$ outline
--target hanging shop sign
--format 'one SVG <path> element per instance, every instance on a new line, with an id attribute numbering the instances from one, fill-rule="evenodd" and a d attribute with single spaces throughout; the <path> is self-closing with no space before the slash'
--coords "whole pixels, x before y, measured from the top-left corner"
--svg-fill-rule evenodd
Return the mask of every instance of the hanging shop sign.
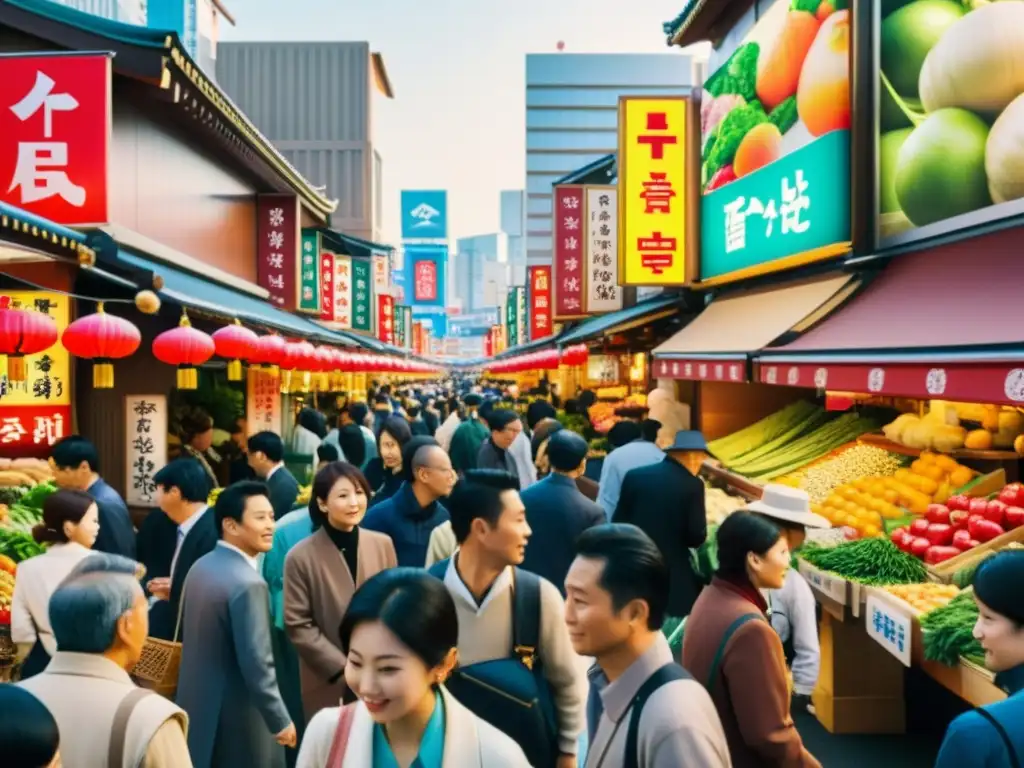
<path id="1" fill-rule="evenodd" d="M 407 348 L 411 348 L 413 344 L 413 334 L 412 329 L 413 321 L 412 310 L 411 306 L 405 305 L 403 308 L 403 326 L 405 337 L 405 342 L 404 346 Z"/>
<path id="2" fill-rule="evenodd" d="M 740 383 L 746 381 L 745 370 L 746 366 L 745 362 L 736 360 L 720 361 L 704 359 L 655 359 L 652 368 L 654 378 L 701 381 L 714 381 Z"/>
<path id="3" fill-rule="evenodd" d="M 352 329 L 352 257 L 334 254 L 334 320 L 337 325 L 344 329 Z"/>
<path id="4" fill-rule="evenodd" d="M 419 302 L 434 302 L 437 298 L 438 277 L 437 272 L 437 264 L 432 260 L 423 259 L 414 262 L 414 301 Z"/>
<path id="5" fill-rule="evenodd" d="M 689 212 L 692 171 L 688 163 L 695 107 L 687 96 L 670 97 L 621 97 L 619 104 L 618 202 L 619 230 L 619 281 L 622 285 L 645 286 L 678 286 L 694 279 L 688 260 L 693 258 L 692 228 Z"/>
<path id="6" fill-rule="evenodd" d="M 405 307 L 402 305 L 395 305 L 394 310 L 394 325 L 395 345 L 401 348 L 407 348 L 408 333 L 405 324 Z"/>
<path id="7" fill-rule="evenodd" d="M 304 232 L 301 237 L 301 260 L 299 272 L 299 286 L 298 311 L 319 315 L 321 311 L 320 272 L 321 235 L 317 232 Z"/>
<path id="8" fill-rule="evenodd" d="M 281 409 L 280 380 L 278 376 L 261 369 L 250 368 L 247 378 L 247 396 L 246 403 L 247 427 L 250 436 L 262 431 L 269 431 L 280 434 L 281 430 Z"/>
<path id="9" fill-rule="evenodd" d="M 49 447 L 71 432 L 71 398 L 70 357 L 62 344 L 58 343 L 43 352 L 25 356 L 26 379 L 19 382 L 11 381 L 6 372 L 0 373 L 0 457 L 27 457 L 48 455 Z M 58 333 L 63 333 L 70 321 L 69 298 L 63 295 L 49 292 L 5 291 L 0 296 L 10 299 L 12 309 L 29 309 L 46 313 L 55 321 Z"/>
<path id="10" fill-rule="evenodd" d="M 911 1 L 881 4 L 878 87 L 879 105 L 876 156 L 878 160 L 878 246 L 888 247 L 1002 219 L 1024 213 L 1024 183 L 1020 180 L 1024 152 L 1024 84 L 1019 75 L 1019 52 L 1024 44 L 1024 4 L 1017 2 L 979 3 Z"/>
<path id="11" fill-rule="evenodd" d="M 714 285 L 830 258 L 848 252 L 851 236 L 850 203 L 850 11 L 826 1 L 792 10 L 788 2 L 777 2 L 769 8 L 726 62 L 705 81 L 702 103 L 701 233 L 700 280 Z"/>
<path id="12" fill-rule="evenodd" d="M 529 266 L 527 270 L 528 274 L 529 331 L 530 341 L 550 336 L 552 332 L 551 297 L 551 266 Z"/>
<path id="13" fill-rule="evenodd" d="M 270 292 L 270 301 L 283 309 L 292 310 L 297 307 L 296 298 L 299 265 L 298 252 L 300 246 L 299 219 L 299 205 L 297 197 L 290 195 L 259 195 L 257 201 L 258 233 L 257 256 L 258 260 L 257 279 L 259 286 Z"/>
<path id="14" fill-rule="evenodd" d="M 130 395 L 125 398 L 126 452 L 126 466 L 125 501 L 131 507 L 158 507 L 158 497 L 154 474 L 167 463 L 168 436 L 167 431 L 169 414 L 166 395 Z"/>
<path id="15" fill-rule="evenodd" d="M 389 293 L 390 283 L 390 274 L 389 257 L 384 254 L 374 254 L 371 258 L 374 291 L 377 296 L 385 293 Z"/>
<path id="16" fill-rule="evenodd" d="M 352 272 L 352 330 L 372 333 L 373 301 L 371 266 L 367 259 L 353 259 L 351 264 Z"/>
<path id="17" fill-rule="evenodd" d="M 510 288 L 507 294 L 506 303 L 505 332 L 509 347 L 515 347 L 520 343 L 518 333 L 519 322 L 518 321 L 518 301 L 515 288 Z"/>
<path id="18" fill-rule="evenodd" d="M 586 278 L 583 221 L 585 201 L 584 196 L 584 187 L 577 185 L 562 185 L 554 187 L 553 256 L 553 272 L 554 286 L 553 295 L 555 319 L 564 320 L 585 318 L 584 301 L 586 293 Z"/>
<path id="19" fill-rule="evenodd" d="M 619 285 L 618 258 L 618 223 L 617 188 L 613 186 L 585 186 L 585 210 L 584 219 L 587 228 L 585 240 L 584 258 L 586 273 L 586 292 L 585 311 L 590 314 L 618 311 L 623 307 L 623 291 Z"/>
<path id="20" fill-rule="evenodd" d="M 0 57 L 0 135 L 5 139 L 0 154 L 0 199 L 50 221 L 69 226 L 99 226 L 109 222 L 109 198 L 108 183 L 112 114 L 111 83 L 111 56 L 104 54 L 75 55 L 40 53 Z"/>
<path id="21" fill-rule="evenodd" d="M 333 253 L 321 250 L 319 257 L 320 291 L 320 320 L 327 322 L 335 322 L 335 308 L 334 301 L 335 297 L 334 278 L 335 274 L 334 257 Z"/>
<path id="22" fill-rule="evenodd" d="M 484 357 L 489 358 L 496 354 L 495 349 L 495 342 L 494 327 L 492 326 L 485 335 L 484 340 Z"/>
<path id="23" fill-rule="evenodd" d="M 387 344 L 391 345 L 395 345 L 395 334 L 394 301 L 393 297 L 388 294 L 382 294 L 377 296 L 377 319 L 378 339 Z"/>
<path id="24" fill-rule="evenodd" d="M 413 329 L 413 347 L 414 353 L 419 355 L 424 353 L 425 335 L 423 326 L 420 321 L 413 321 L 412 325 Z"/>
<path id="25" fill-rule="evenodd" d="M 513 289 L 516 293 L 517 309 L 517 323 L 518 321 L 517 333 L 520 344 L 525 343 L 530 340 L 528 337 L 531 319 L 530 320 L 527 302 L 526 286 L 518 286 Z"/>

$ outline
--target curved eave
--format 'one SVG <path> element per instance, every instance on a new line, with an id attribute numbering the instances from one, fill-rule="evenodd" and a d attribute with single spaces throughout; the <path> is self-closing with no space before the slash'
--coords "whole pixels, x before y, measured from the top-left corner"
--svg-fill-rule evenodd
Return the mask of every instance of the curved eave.
<path id="1" fill-rule="evenodd" d="M 675 20 L 663 25 L 668 45 L 684 47 L 701 42 L 708 41 L 717 44 L 753 4 L 754 0 L 689 0 Z"/>
<path id="2" fill-rule="evenodd" d="M 37 251 L 58 257 L 82 259 L 90 262 L 95 259 L 95 253 L 85 242 L 85 237 L 72 230 L 18 208 L 0 202 L 0 240 L 6 240 Z"/>

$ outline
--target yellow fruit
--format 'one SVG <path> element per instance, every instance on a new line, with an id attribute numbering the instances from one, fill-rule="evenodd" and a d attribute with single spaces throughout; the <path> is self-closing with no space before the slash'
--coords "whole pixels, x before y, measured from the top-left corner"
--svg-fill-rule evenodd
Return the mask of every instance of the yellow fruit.
<path id="1" fill-rule="evenodd" d="M 952 457 L 945 455 L 939 455 L 937 458 L 936 463 L 944 472 L 949 473 L 957 469 L 959 465 L 957 463 Z"/>
<path id="2" fill-rule="evenodd" d="M 949 484 L 953 489 L 959 489 L 971 481 L 973 474 L 969 468 L 963 466 L 959 466 L 950 473 Z"/>
<path id="3" fill-rule="evenodd" d="M 873 538 L 877 537 L 881 534 L 879 527 L 873 524 L 867 524 L 862 531 L 864 537 L 869 538 Z"/>
<path id="4" fill-rule="evenodd" d="M 993 443 L 993 436 L 991 432 L 983 429 L 979 430 L 974 430 L 968 433 L 965 439 L 965 448 L 973 450 L 991 450 Z"/>

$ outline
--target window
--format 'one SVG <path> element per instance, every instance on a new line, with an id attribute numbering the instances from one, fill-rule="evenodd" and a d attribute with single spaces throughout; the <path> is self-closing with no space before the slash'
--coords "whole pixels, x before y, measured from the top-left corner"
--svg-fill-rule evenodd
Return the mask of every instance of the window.
<path id="1" fill-rule="evenodd" d="M 527 109 L 526 125 L 527 129 L 566 129 L 617 130 L 618 110 L 614 107 L 599 109 Z"/>
<path id="2" fill-rule="evenodd" d="M 550 236 L 540 236 L 536 235 L 527 237 L 527 251 L 550 251 L 552 242 Z"/>
<path id="3" fill-rule="evenodd" d="M 526 133 L 526 148 L 528 152 L 532 150 L 587 150 L 598 152 L 600 156 L 615 152 L 617 148 L 618 137 L 616 129 L 581 132 L 563 131 L 540 131 L 528 129 Z M 580 163 L 573 167 L 580 167 L 588 163 Z"/>
<path id="4" fill-rule="evenodd" d="M 656 87 L 588 88 L 584 87 L 574 88 L 531 88 L 528 85 L 526 95 L 526 107 L 566 107 L 617 108 L 620 95 L 647 95 L 654 96 L 677 95 L 686 95 L 687 89 L 672 86 Z M 690 80 L 689 70 L 684 80 Z"/>
<path id="5" fill-rule="evenodd" d="M 529 198 L 527 204 L 527 215 L 545 214 L 550 216 L 552 208 L 552 199 L 550 196 L 545 198 Z"/>
<path id="6" fill-rule="evenodd" d="M 552 185 L 559 179 L 566 175 L 562 173 L 542 174 L 538 174 L 530 173 L 527 177 L 527 195 L 550 195 Z"/>
<path id="7" fill-rule="evenodd" d="M 616 151 L 616 147 L 613 134 L 612 148 L 606 151 L 592 154 L 586 153 L 541 153 L 528 151 L 526 160 L 528 179 L 532 178 L 535 174 L 553 174 L 552 182 L 564 176 L 574 172 Z M 548 188 L 545 192 L 550 190 L 550 182 Z"/>

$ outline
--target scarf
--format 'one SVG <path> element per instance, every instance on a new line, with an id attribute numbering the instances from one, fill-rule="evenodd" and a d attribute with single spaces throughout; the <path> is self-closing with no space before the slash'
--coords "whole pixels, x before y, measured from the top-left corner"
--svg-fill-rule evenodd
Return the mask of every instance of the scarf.
<path id="1" fill-rule="evenodd" d="M 757 607 L 762 614 L 766 614 L 768 609 L 767 603 L 761 592 L 752 585 L 747 575 L 737 577 L 729 576 L 716 576 L 714 581 L 726 589 L 739 595 Z"/>

